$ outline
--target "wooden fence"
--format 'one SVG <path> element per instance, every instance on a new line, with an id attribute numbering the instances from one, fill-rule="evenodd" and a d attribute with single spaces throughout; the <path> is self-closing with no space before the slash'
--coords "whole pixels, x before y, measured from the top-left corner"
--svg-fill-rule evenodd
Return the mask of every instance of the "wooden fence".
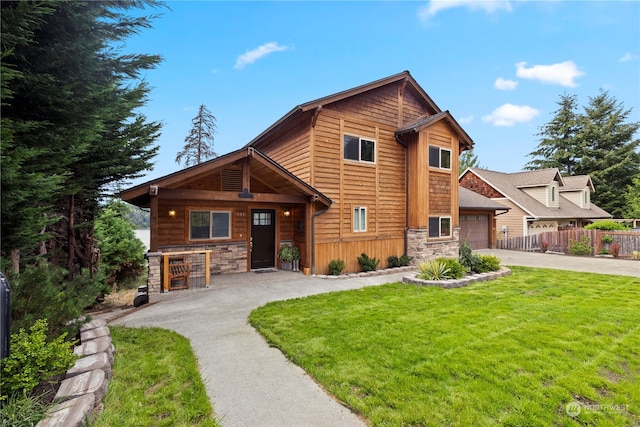
<path id="1" fill-rule="evenodd" d="M 568 230 L 544 232 L 537 235 L 527 236 L 498 240 L 496 243 L 496 249 L 506 249 L 528 251 L 540 251 L 542 242 L 546 242 L 548 251 L 564 253 L 569 253 L 570 241 L 580 241 L 583 236 L 588 237 L 594 249 L 593 254 L 597 254 L 603 249 L 609 247 L 609 244 L 603 243 L 602 239 L 604 235 L 610 236 L 620 247 L 619 256 L 631 255 L 635 251 L 640 251 L 640 233 L 629 231 L 617 231 L 587 230 L 580 228 L 575 228 Z"/>

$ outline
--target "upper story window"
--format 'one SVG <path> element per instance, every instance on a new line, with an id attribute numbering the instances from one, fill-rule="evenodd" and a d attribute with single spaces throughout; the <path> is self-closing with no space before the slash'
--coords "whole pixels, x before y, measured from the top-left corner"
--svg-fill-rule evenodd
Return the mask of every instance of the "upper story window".
<path id="1" fill-rule="evenodd" d="M 190 211 L 190 240 L 204 240 L 227 239 L 231 238 L 231 212 L 227 211 Z"/>
<path id="2" fill-rule="evenodd" d="M 366 207 L 355 207 L 353 213 L 353 232 L 363 232 L 367 231 L 367 212 Z"/>
<path id="3" fill-rule="evenodd" d="M 555 202 L 555 201 L 556 193 L 555 195 L 556 190 L 555 186 L 552 186 L 551 189 L 551 202 Z"/>
<path id="4" fill-rule="evenodd" d="M 451 150 L 435 146 L 429 146 L 429 166 L 437 168 L 451 170 Z"/>
<path id="5" fill-rule="evenodd" d="M 374 163 L 375 161 L 375 141 L 371 139 L 367 139 L 349 135 L 344 135 L 344 159 L 358 161 Z"/>

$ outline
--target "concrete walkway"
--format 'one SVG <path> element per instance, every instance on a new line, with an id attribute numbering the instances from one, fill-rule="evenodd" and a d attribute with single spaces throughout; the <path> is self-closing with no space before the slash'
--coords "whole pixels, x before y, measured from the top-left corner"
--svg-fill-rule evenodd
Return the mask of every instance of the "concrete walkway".
<path id="1" fill-rule="evenodd" d="M 200 364 L 200 370 L 216 416 L 224 427 L 249 426 L 263 427 L 312 426 L 366 426 L 363 421 L 331 397 L 301 369 L 288 361 L 280 351 L 269 347 L 263 339 L 247 322 L 248 315 L 255 308 L 272 301 L 302 297 L 315 294 L 359 288 L 402 280 L 405 273 L 361 278 L 332 280 L 306 276 L 298 273 L 276 271 L 267 273 L 249 273 L 215 276 L 211 288 L 151 295 L 151 304 L 116 320 L 110 324 L 135 327 L 156 326 L 176 331 L 189 339 Z M 589 258 L 498 250 L 486 250 L 481 253 L 492 253 L 500 257 L 504 265 L 518 265 L 564 269 L 589 272 L 619 274 L 640 277 L 640 262 L 613 259 Z"/>

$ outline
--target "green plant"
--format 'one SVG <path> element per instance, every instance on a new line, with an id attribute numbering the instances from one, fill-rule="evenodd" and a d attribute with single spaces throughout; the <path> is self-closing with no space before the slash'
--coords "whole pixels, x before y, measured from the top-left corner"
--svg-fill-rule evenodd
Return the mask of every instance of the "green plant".
<path id="1" fill-rule="evenodd" d="M 299 248 L 294 246 L 294 247 L 291 248 L 291 254 L 292 260 L 300 260 L 301 258 L 301 253 Z"/>
<path id="2" fill-rule="evenodd" d="M 605 243 L 612 243 L 613 241 L 613 237 L 610 235 L 605 234 L 605 235 L 602 236 L 602 242 Z"/>
<path id="3" fill-rule="evenodd" d="M 100 250 L 100 257 L 101 267 L 105 273 L 109 284 L 115 292 L 119 287 L 123 288 L 143 272 L 145 264 L 144 256 L 145 246 L 136 236 L 132 225 L 126 217 L 126 207 L 123 202 L 113 202 L 105 208 L 100 216 L 95 220 L 95 233 L 97 245 Z"/>
<path id="4" fill-rule="evenodd" d="M 280 249 L 278 253 L 278 258 L 282 261 L 286 262 L 290 262 L 293 261 L 293 251 L 291 246 L 287 245 L 283 245 Z"/>
<path id="5" fill-rule="evenodd" d="M 588 236 L 584 235 L 577 241 L 569 238 L 569 247 L 568 249 L 569 253 L 576 255 L 590 255 L 593 251 L 593 247 L 591 244 L 591 240 Z"/>
<path id="6" fill-rule="evenodd" d="M 432 261 L 420 263 L 418 267 L 420 272 L 417 277 L 424 280 L 446 280 L 451 278 L 450 271 L 447 267 L 447 263 L 436 260 L 430 260 Z"/>
<path id="7" fill-rule="evenodd" d="M 2 360 L 2 374 L 0 381 L 3 396 L 14 393 L 28 393 L 42 381 L 47 381 L 52 377 L 63 373 L 73 365 L 76 357 L 71 351 L 71 345 L 66 340 L 66 332 L 51 341 L 47 340 L 48 321 L 40 319 L 33 324 L 28 332 L 21 328 L 18 332 L 12 335 L 10 345 L 11 351 L 9 357 Z"/>
<path id="8" fill-rule="evenodd" d="M 482 273 L 486 272 L 497 271 L 500 269 L 500 259 L 493 255 L 481 255 L 475 255 L 476 261 L 474 267 L 474 271 L 478 273 Z"/>
<path id="9" fill-rule="evenodd" d="M 345 262 L 341 259 L 334 259 L 330 261 L 329 266 L 329 274 L 332 275 L 340 275 L 346 266 Z"/>
<path id="10" fill-rule="evenodd" d="M 390 268 L 408 266 L 410 262 L 413 258 L 405 254 L 404 254 L 400 257 L 398 257 L 394 255 L 393 256 L 389 256 L 387 260 L 388 262 L 388 267 Z"/>
<path id="11" fill-rule="evenodd" d="M 614 242 L 614 243 L 611 244 L 609 249 L 612 256 L 616 258 L 619 256 L 620 246 L 619 244 Z"/>
<path id="12" fill-rule="evenodd" d="M 0 427 L 32 427 L 38 424 L 41 420 L 45 418 L 49 405 L 43 404 L 39 396 L 30 396 L 23 393 L 13 393 L 0 403 Z"/>
<path id="13" fill-rule="evenodd" d="M 357 257 L 357 259 L 362 268 L 364 272 L 372 271 L 376 270 L 379 264 L 380 260 L 374 257 L 370 258 L 366 253 L 362 253 L 361 256 Z"/>
<path id="14" fill-rule="evenodd" d="M 640 260 L 640 251 L 633 251 L 631 255 L 631 258 L 634 260 Z"/>
<path id="15" fill-rule="evenodd" d="M 593 230 L 591 229 L 600 230 L 606 230 L 610 231 L 617 230 L 627 230 L 628 228 L 623 224 L 615 221 L 609 220 L 602 220 L 604 221 L 599 221 L 586 225 L 583 229 Z"/>
<path id="16" fill-rule="evenodd" d="M 435 260 L 439 262 L 444 263 L 449 271 L 448 276 L 453 279 L 459 279 L 465 276 L 468 272 L 467 268 L 462 265 L 457 259 L 453 258 L 446 258 L 442 257 Z"/>
<path id="17" fill-rule="evenodd" d="M 609 249 L 605 248 L 603 248 L 599 250 L 598 254 L 601 255 L 606 255 L 610 254 L 610 253 Z"/>
<path id="18" fill-rule="evenodd" d="M 459 251 L 459 261 L 463 266 L 472 271 L 474 262 L 474 257 L 470 243 L 468 241 L 464 241 L 460 246 Z"/>

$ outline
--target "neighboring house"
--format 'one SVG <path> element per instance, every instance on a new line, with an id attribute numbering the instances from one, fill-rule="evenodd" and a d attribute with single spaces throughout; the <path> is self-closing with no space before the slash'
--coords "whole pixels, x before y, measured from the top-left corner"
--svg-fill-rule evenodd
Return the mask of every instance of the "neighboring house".
<path id="1" fill-rule="evenodd" d="M 509 212 L 497 217 L 497 234 L 499 239 L 532 235 L 547 231 L 553 231 L 566 227 L 581 227 L 599 219 L 611 218 L 613 216 L 589 201 L 594 188 L 589 176 L 562 177 L 557 168 L 553 168 L 513 173 L 504 173 L 474 168 L 469 168 L 461 174 L 459 181 L 461 186 L 496 201 L 509 208 Z"/>
<path id="2" fill-rule="evenodd" d="M 356 257 L 363 253 L 381 260 L 379 268 L 387 267 L 387 257 L 407 253 L 417 262 L 440 256 L 457 256 L 459 227 L 458 156 L 462 151 L 472 148 L 473 142 L 449 112 L 441 110 L 407 71 L 297 106 L 240 150 L 121 192 L 121 199 L 151 210 L 151 253 L 210 251 L 210 273 L 240 272 L 278 266 L 277 249 L 285 244 L 297 245 L 301 252 L 300 267 L 307 273 L 327 274 L 330 260 L 341 259 L 346 262 L 346 272 L 360 271 Z"/>

